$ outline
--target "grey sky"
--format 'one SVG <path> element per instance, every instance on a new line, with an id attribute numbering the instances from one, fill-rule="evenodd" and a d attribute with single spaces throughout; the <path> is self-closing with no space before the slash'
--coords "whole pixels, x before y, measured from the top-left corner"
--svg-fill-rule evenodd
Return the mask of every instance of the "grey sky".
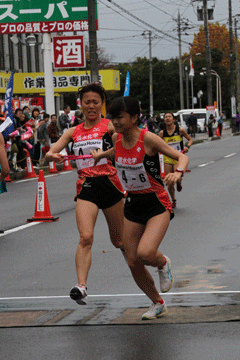
<path id="1" fill-rule="evenodd" d="M 189 47 L 185 42 L 192 43 L 194 34 L 197 33 L 199 28 L 204 23 L 201 21 L 197 21 L 197 7 L 202 8 L 202 1 L 197 1 L 191 2 L 187 0 L 112 0 L 116 3 L 131 13 L 145 22 L 166 33 L 176 38 L 175 40 L 155 31 L 133 18 L 129 16 L 107 0 L 98 0 L 98 6 L 99 30 L 97 34 L 98 41 L 98 45 L 106 49 L 107 54 L 112 56 L 112 62 L 132 62 L 138 57 L 149 56 L 148 38 L 141 35 L 144 30 L 152 30 L 154 37 L 152 44 L 152 55 L 162 59 L 168 59 L 178 56 L 177 25 L 178 10 L 182 19 L 187 22 L 191 29 L 185 30 L 189 35 L 182 34 L 182 53 L 188 52 Z M 221 24 L 228 24 L 228 0 L 218 0 L 214 1 L 208 1 L 208 8 L 214 7 L 214 18 L 213 23 L 217 21 Z M 233 16 L 240 13 L 239 4 L 239 0 L 232 0 Z"/>

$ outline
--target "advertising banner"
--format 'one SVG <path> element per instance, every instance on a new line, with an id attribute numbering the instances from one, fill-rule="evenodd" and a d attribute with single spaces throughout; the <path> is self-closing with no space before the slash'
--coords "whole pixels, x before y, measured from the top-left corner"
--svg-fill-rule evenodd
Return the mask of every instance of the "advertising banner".
<path id="1" fill-rule="evenodd" d="M 7 0 L 1 0 L 0 5 L 0 34 L 6 34 L 10 33 L 14 34 L 21 33 L 33 33 L 77 31 L 88 31 L 88 11 L 87 0 L 67 0 L 63 1 L 57 0 L 51 0 L 51 3 L 47 0 L 38 1 L 34 0 L 23 0 L 19 1 Z M 95 0 L 96 22 L 97 29 L 98 29 L 97 14 L 97 3 Z"/>

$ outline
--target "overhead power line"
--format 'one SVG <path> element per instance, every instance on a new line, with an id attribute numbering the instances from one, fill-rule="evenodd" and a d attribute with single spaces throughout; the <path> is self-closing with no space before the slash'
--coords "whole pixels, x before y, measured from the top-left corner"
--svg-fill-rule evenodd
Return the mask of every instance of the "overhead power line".
<path id="1" fill-rule="evenodd" d="M 165 36 L 174 40 L 178 42 L 178 39 L 175 37 L 169 34 L 164 32 L 165 31 L 160 30 L 144 21 L 131 13 L 113 1 L 111 0 L 106 0 L 118 8 L 122 11 L 136 20 L 140 22 L 144 25 L 147 26 L 152 29 L 156 32 L 160 33 Z M 186 41 L 181 41 L 184 43 L 188 45 L 193 45 Z"/>

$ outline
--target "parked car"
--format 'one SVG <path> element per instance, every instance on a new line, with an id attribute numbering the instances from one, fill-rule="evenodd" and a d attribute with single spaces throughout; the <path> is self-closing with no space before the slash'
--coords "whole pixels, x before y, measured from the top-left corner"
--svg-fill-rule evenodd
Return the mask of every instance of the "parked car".
<path id="1" fill-rule="evenodd" d="M 201 108 L 203 109 L 186 109 L 180 110 L 176 113 L 174 115 L 179 123 L 180 126 L 187 131 L 188 129 L 187 125 L 186 124 L 187 120 L 190 116 L 192 112 L 197 119 L 197 132 L 203 132 L 207 131 L 206 125 L 208 122 L 208 118 L 210 114 L 205 108 Z M 218 109 L 215 109 L 215 114 L 212 114 L 215 116 L 216 120 L 218 119 L 219 115 Z"/>

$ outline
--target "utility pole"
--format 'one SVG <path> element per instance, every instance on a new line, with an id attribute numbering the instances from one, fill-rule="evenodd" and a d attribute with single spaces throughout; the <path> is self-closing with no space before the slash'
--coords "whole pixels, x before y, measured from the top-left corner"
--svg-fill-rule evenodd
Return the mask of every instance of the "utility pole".
<path id="1" fill-rule="evenodd" d="M 91 81 L 94 82 L 98 82 L 99 80 L 98 66 L 97 51 L 97 45 L 96 24 L 96 19 L 95 4 L 95 0 L 87 0 L 88 12 L 88 23 L 89 31 L 88 29 L 89 37 L 89 45 L 90 63 Z"/>
<path id="2" fill-rule="evenodd" d="M 208 105 L 213 105 L 212 96 L 212 87 L 211 68 L 211 54 L 209 42 L 208 22 L 208 17 L 207 0 L 203 0 L 203 11 L 204 25 L 205 43 L 206 61 L 206 65 L 207 85 L 207 91 L 208 101 Z"/>
<path id="3" fill-rule="evenodd" d="M 152 65 L 152 33 L 153 32 L 149 31 L 149 87 L 150 105 L 150 116 L 153 117 L 153 82 Z"/>
<path id="4" fill-rule="evenodd" d="M 182 59 L 181 42 L 181 29 L 180 16 L 180 12 L 178 12 L 178 30 L 179 48 L 179 73 L 180 91 L 180 109 L 184 109 L 184 101 L 183 84 L 183 68 Z"/>
<path id="5" fill-rule="evenodd" d="M 229 9 L 229 34 L 230 54 L 230 77 L 231 97 L 231 105 L 232 125 L 232 133 L 235 133 L 236 131 L 236 102 L 235 95 L 234 76 L 234 66 L 233 47 L 233 39 L 232 20 L 232 4 L 231 0 L 228 1 Z"/>
<path id="6" fill-rule="evenodd" d="M 240 84 L 239 67 L 238 49 L 238 44 L 237 27 L 237 20 L 235 16 L 235 22 L 234 20 L 235 28 L 235 38 L 236 60 L 236 65 L 237 83 L 237 102 L 238 106 L 237 107 L 239 112 L 240 110 Z"/>

